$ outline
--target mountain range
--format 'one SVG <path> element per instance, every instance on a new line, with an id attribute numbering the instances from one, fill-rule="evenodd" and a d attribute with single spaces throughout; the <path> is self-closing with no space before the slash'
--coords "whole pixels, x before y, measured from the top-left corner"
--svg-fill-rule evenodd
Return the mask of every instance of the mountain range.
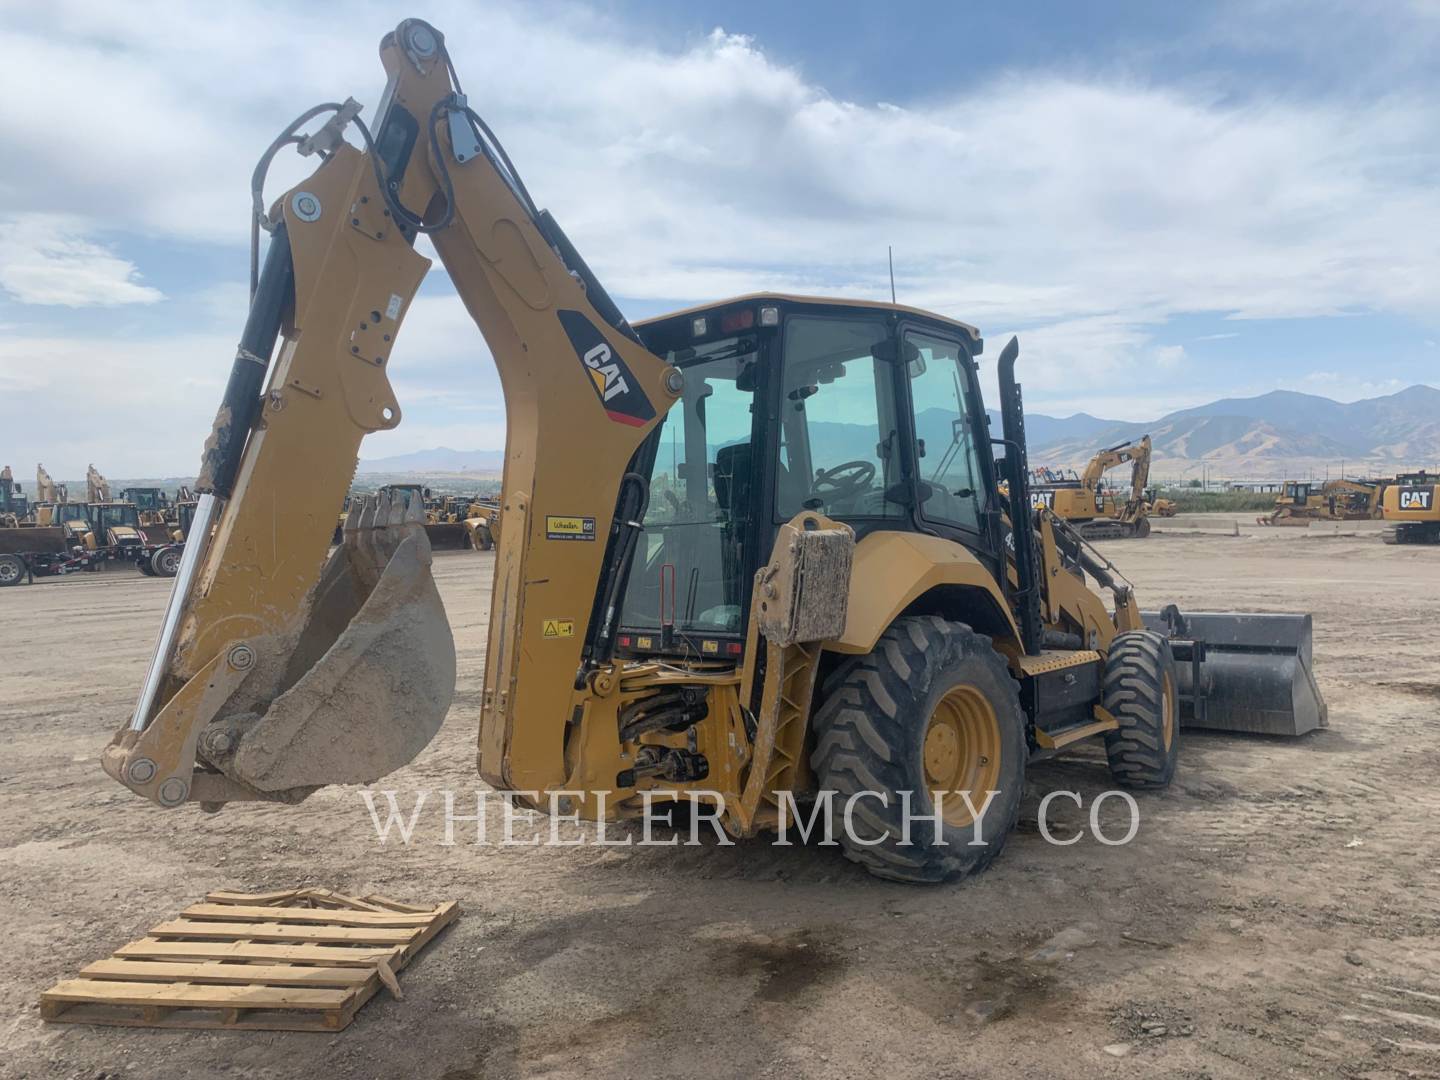
<path id="1" fill-rule="evenodd" d="M 1201 464 L 1236 475 L 1273 476 L 1320 470 L 1346 463 L 1348 471 L 1391 471 L 1404 467 L 1434 467 L 1440 463 L 1440 388 L 1416 384 L 1394 394 L 1348 403 L 1283 389 L 1248 398 L 1228 398 L 1169 413 L 1150 423 L 1110 420 L 1083 413 L 1062 417 L 1027 413 L 1026 424 L 1031 464 L 1079 468 L 1100 448 L 1151 435 L 1155 468 L 1165 477 Z M 492 473 L 503 468 L 502 450 L 455 450 L 442 447 L 360 462 L 359 473 Z M 858 425 L 812 419 L 812 436 L 822 459 L 832 459 L 819 444 L 854 447 L 875 442 L 875 431 Z M 948 443 L 952 414 L 931 408 L 919 414 L 916 424 L 927 445 Z M 1001 429 L 1000 416 L 991 412 L 991 429 L 997 436 Z"/>
<path id="2" fill-rule="evenodd" d="M 1440 459 L 1440 390 L 1427 385 L 1415 385 L 1394 394 L 1344 404 L 1321 396 L 1281 390 L 1249 398 L 1227 398 L 1170 413 L 1150 423 L 1105 421 L 1083 414 L 1039 425 L 1027 416 L 1031 463 L 1070 466 L 1085 462 L 1099 448 L 1151 435 L 1155 464 L 1175 466 L 1201 462 L 1234 472 L 1250 470 L 1269 474 L 1289 468 L 1314 468 L 1344 462 L 1382 472 L 1405 466 L 1434 466 Z"/>
<path id="3" fill-rule="evenodd" d="M 503 471 L 503 450 L 480 450 L 458 451 L 445 446 L 382 458 L 361 460 L 357 470 L 358 474 L 395 473 L 487 473 Z"/>

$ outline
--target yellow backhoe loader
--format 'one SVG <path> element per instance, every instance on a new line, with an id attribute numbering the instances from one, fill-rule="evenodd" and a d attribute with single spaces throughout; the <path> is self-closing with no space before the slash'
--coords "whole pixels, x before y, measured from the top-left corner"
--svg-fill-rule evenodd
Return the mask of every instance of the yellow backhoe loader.
<path id="1" fill-rule="evenodd" d="M 1031 486 L 1032 498 L 1037 508 L 1043 507 L 1074 527 L 1087 539 L 1142 538 L 1149 535 L 1151 505 L 1146 495 L 1151 457 L 1151 437 L 1145 434 L 1141 439 L 1101 449 L 1090 461 L 1078 478 L 1071 472 L 1068 477 L 1051 473 Z M 1102 485 L 1107 471 L 1127 463 L 1132 465 L 1129 494 L 1122 499 Z"/>
<path id="2" fill-rule="evenodd" d="M 1315 521 L 1367 520 L 1381 518 L 1384 494 L 1392 482 L 1385 480 L 1360 480 L 1338 479 L 1318 484 L 1310 481 L 1288 481 L 1284 483 L 1274 509 L 1270 514 L 1255 518 L 1258 525 L 1284 526 L 1307 527 Z"/>
<path id="3" fill-rule="evenodd" d="M 496 359 L 508 414 L 504 483 L 479 728 L 479 775 L 528 804 L 590 819 L 639 817 L 648 801 L 720 798 L 723 826 L 738 837 L 773 827 L 790 800 L 822 810 L 850 857 L 885 878 L 948 880 L 988 864 L 1016 820 L 1027 762 L 1089 738 L 1103 738 L 1115 780 L 1135 789 L 1167 785 L 1175 771 L 1182 720 L 1222 728 L 1302 733 L 1326 722 L 1310 669 L 1310 616 L 1142 612 L 1130 584 L 1053 514 L 1031 511 L 1015 340 L 998 357 L 1004 438 L 989 437 L 977 374 L 981 335 L 966 323 L 895 304 L 758 294 L 629 324 L 550 214 L 537 208 L 495 136 L 467 103 L 438 30 L 408 19 L 380 44 L 388 83 L 372 133 L 351 101 L 311 109 L 276 141 L 321 153 L 320 166 L 261 215 L 271 235 L 225 396 L 203 454 L 194 524 L 137 707 L 102 756 L 110 776 L 163 807 L 245 800 L 300 801 L 322 784 L 371 782 L 411 760 L 439 729 L 454 692 L 456 653 L 431 568 L 422 507 L 410 491 L 352 501 L 340 547 L 327 556 L 331 532 L 365 434 L 401 422 L 388 374 L 395 340 L 429 263 L 411 245 L 426 232 Z M 916 434 L 916 416 L 949 413 L 941 439 Z M 901 844 L 903 814 L 940 818 Z M 1017 524 L 997 489 L 1003 467 Z M 328 113 L 324 127 L 302 136 L 301 125 Z M 354 126 L 364 151 L 341 137 Z"/>
<path id="4" fill-rule="evenodd" d="M 1440 503 L 1436 502 L 1437 476 L 1422 470 L 1418 472 L 1401 474 L 1387 487 L 1383 495 L 1382 512 L 1386 525 L 1382 537 L 1386 544 L 1440 544 Z"/>

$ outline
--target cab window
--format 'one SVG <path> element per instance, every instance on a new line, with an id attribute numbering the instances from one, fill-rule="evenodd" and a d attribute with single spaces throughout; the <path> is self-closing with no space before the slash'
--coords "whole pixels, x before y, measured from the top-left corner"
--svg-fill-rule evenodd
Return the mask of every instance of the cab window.
<path id="1" fill-rule="evenodd" d="M 744 572 L 744 541 L 753 512 L 751 494 L 751 445 L 758 345 L 754 334 L 718 340 L 666 354 L 685 374 L 683 398 L 674 405 L 658 432 L 642 540 L 633 557 L 620 620 L 623 627 L 645 630 L 671 623 L 682 643 L 690 644 L 687 635 L 743 633 L 742 604 L 749 576 Z"/>
<path id="2" fill-rule="evenodd" d="M 783 521 L 808 508 L 836 518 L 903 518 L 904 505 L 894 499 L 903 491 L 894 391 L 895 379 L 890 361 L 877 357 L 875 347 L 886 340 L 886 327 L 877 319 L 794 316 L 785 321 L 779 449 L 776 483 L 776 508 Z"/>
<path id="3" fill-rule="evenodd" d="M 919 333 L 908 333 L 904 351 L 909 378 L 914 416 L 917 485 L 920 510 L 925 518 L 979 531 L 982 474 L 978 454 L 984 434 L 974 431 L 968 377 L 962 351 L 956 342 Z"/>

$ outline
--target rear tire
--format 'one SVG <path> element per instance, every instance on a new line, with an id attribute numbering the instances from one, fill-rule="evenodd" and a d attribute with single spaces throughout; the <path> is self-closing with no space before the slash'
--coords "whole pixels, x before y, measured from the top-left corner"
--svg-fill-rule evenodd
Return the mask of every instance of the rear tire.
<path id="1" fill-rule="evenodd" d="M 181 549 L 177 547 L 164 547 L 157 550 L 151 554 L 149 561 L 149 569 L 154 576 L 165 578 L 174 578 L 178 572 L 182 555 Z"/>
<path id="2" fill-rule="evenodd" d="M 1110 771 L 1115 781 L 1126 788 L 1155 789 L 1167 787 L 1174 776 L 1179 750 L 1179 713 L 1173 657 L 1169 641 L 1161 635 L 1144 629 L 1120 634 L 1113 639 L 1107 658 L 1102 691 L 1102 705 L 1119 723 L 1120 727 L 1105 734 L 1105 744 Z"/>
<path id="3" fill-rule="evenodd" d="M 815 716 L 815 746 L 811 759 L 821 792 L 831 792 L 828 808 L 833 836 L 841 843 L 847 857 L 880 878 L 911 883 L 949 882 L 982 870 L 998 855 L 1018 817 L 1027 753 L 1025 722 L 1015 681 L 988 638 L 963 625 L 931 616 L 897 618 L 868 655 L 845 662 L 826 682 L 826 696 Z M 946 793 L 938 843 L 934 824 L 913 818 L 934 813 L 933 789 Z M 904 792 L 910 793 L 910 843 L 905 843 Z M 969 791 L 980 818 L 970 814 L 959 792 Z M 845 809 L 851 798 L 850 829 L 846 828 Z M 997 792 L 987 805 L 986 792 Z"/>
<path id="4" fill-rule="evenodd" d="M 24 582 L 27 577 L 27 569 L 24 561 L 14 554 L 0 554 L 0 587 L 16 586 Z"/>

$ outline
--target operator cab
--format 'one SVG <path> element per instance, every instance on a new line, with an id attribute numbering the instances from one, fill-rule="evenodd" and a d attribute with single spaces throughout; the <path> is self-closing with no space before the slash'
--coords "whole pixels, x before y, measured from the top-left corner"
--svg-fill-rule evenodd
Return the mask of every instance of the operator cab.
<path id="1" fill-rule="evenodd" d="M 147 487 L 144 488 L 127 488 L 121 491 L 120 495 L 121 501 L 133 503 L 139 513 L 161 513 L 171 505 L 165 488 Z"/>
<path id="2" fill-rule="evenodd" d="M 649 503 L 624 592 L 618 641 L 622 652 L 734 661 L 742 652 L 751 581 L 768 558 L 779 526 L 807 509 L 850 524 L 859 536 L 879 530 L 941 534 L 969 547 L 1000 576 L 1002 567 L 995 466 L 973 358 L 983 347 L 977 331 L 964 324 L 898 305 L 759 295 L 665 316 L 636 326 L 643 343 L 685 373 L 684 393 L 638 454 L 633 470 L 649 477 Z"/>
<path id="3" fill-rule="evenodd" d="M 43 524 L 58 525 L 65 529 L 67 542 L 73 545 L 83 546 L 85 537 L 92 531 L 91 510 L 88 504 L 63 502 L 42 508 L 49 513 L 37 513 L 37 520 Z"/>
<path id="4" fill-rule="evenodd" d="M 107 547 L 136 548 L 144 546 L 144 539 L 140 531 L 141 524 L 138 509 L 132 502 L 118 502 L 89 503 L 90 533 L 85 545 L 92 549 Z"/>

